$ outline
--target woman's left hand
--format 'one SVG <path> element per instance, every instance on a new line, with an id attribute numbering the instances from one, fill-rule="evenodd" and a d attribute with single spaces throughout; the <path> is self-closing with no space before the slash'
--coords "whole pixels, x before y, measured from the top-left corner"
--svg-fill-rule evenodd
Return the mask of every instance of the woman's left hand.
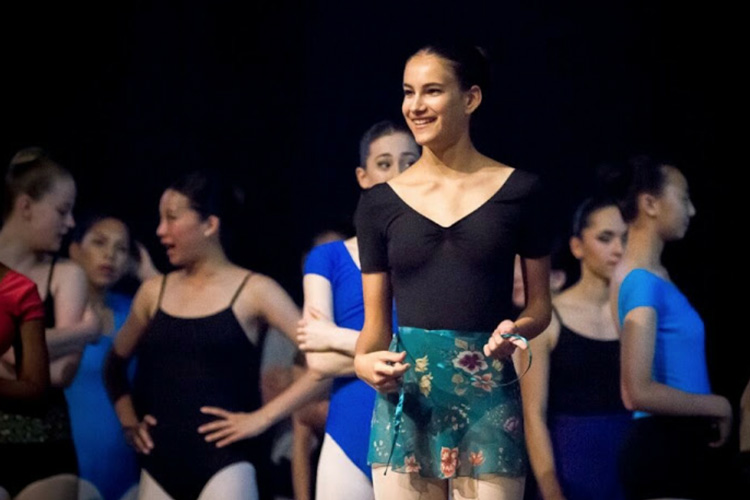
<path id="1" fill-rule="evenodd" d="M 206 434 L 205 439 L 208 442 L 215 442 L 218 448 L 224 447 L 237 441 L 253 437 L 263 433 L 270 427 L 270 422 L 262 412 L 262 410 L 248 413 L 242 412 L 232 412 L 216 407 L 203 407 L 199 410 L 205 414 L 216 416 L 217 420 L 202 425 L 198 428 L 198 432 L 202 434 Z"/>
<path id="2" fill-rule="evenodd" d="M 526 343 L 518 339 L 506 339 L 501 336 L 507 334 L 512 335 L 518 333 L 514 322 L 510 320 L 503 320 L 491 335 L 489 340 L 484 346 L 483 350 L 485 355 L 500 360 L 506 359 L 514 353 L 517 348 L 527 349 Z"/>

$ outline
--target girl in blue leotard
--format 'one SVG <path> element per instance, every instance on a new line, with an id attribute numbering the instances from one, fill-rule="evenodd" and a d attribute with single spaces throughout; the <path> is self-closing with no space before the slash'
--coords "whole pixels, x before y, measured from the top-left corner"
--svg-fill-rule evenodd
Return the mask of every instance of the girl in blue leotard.
<path id="1" fill-rule="evenodd" d="M 94 216 L 86 219 L 76 227 L 69 250 L 70 258 L 85 270 L 89 286 L 89 301 L 101 319 L 103 333 L 96 341 L 86 345 L 76 376 L 65 392 L 71 418 L 71 424 L 81 477 L 93 483 L 105 500 L 118 500 L 127 491 L 138 483 L 139 471 L 135 452 L 127 444 L 122 434 L 120 423 L 109 401 L 103 382 L 103 366 L 106 355 L 113 343 L 115 334 L 122 326 L 130 309 L 132 297 L 111 290 L 127 272 L 130 261 L 130 252 L 133 247 L 129 229 L 121 219 L 108 216 Z"/>
<path id="2" fill-rule="evenodd" d="M 727 398 L 712 393 L 705 359 L 703 322 L 688 300 L 675 285 L 662 262 L 662 252 L 666 243 L 683 239 L 695 210 L 691 201 L 685 176 L 673 165 L 639 156 L 631 161 L 610 179 L 619 194 L 619 204 L 624 220 L 629 225 L 628 242 L 624 256 L 613 277 L 610 302 L 621 336 L 621 391 L 624 405 L 635 413 L 635 420 L 620 457 L 620 466 L 627 497 L 633 499 L 674 498 L 700 499 L 705 498 L 728 498 L 720 493 L 722 466 L 716 449 L 726 442 L 731 426 L 732 410 Z"/>
<path id="3" fill-rule="evenodd" d="M 364 320 L 361 277 L 356 237 L 343 241 L 332 242 L 314 248 L 306 260 L 304 282 L 304 318 L 300 323 L 298 340 L 302 349 L 307 351 L 308 365 L 314 370 L 334 379 L 326 429 L 317 471 L 316 498 L 330 500 L 355 498 L 364 500 L 373 496 L 369 467 L 367 463 L 370 423 L 375 395 L 374 390 L 354 376 L 353 359 L 355 342 Z M 387 121 L 375 124 L 365 133 L 360 142 L 360 166 L 356 170 L 358 184 L 364 189 L 389 180 L 412 164 L 419 157 L 419 149 L 408 131 Z"/>

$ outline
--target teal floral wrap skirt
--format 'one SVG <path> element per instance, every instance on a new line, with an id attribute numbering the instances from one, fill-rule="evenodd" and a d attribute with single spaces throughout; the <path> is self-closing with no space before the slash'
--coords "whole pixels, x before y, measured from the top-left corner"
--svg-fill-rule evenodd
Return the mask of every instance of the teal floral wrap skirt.
<path id="1" fill-rule="evenodd" d="M 487 474 L 518 477 L 526 475 L 527 459 L 523 430 L 521 397 L 515 369 L 511 358 L 503 361 L 485 357 L 482 350 L 491 333 L 486 332 L 462 332 L 450 330 L 428 330 L 401 326 L 393 339 L 389 350 L 395 352 L 407 351 L 406 361 L 412 366 L 404 375 L 401 393 L 378 394 L 373 414 L 368 462 L 373 466 L 388 465 L 396 472 L 413 473 L 432 478 L 475 477 Z"/>

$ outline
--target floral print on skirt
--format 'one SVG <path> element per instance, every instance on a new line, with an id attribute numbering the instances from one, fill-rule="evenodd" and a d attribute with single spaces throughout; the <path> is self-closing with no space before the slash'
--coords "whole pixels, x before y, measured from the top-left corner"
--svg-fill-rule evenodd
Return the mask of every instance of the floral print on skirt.
<path id="1" fill-rule="evenodd" d="M 489 337 L 489 332 L 462 332 L 451 330 L 427 330 L 410 327 L 400 327 L 389 348 L 394 352 L 406 351 L 411 368 L 403 377 L 402 391 L 403 401 L 399 412 L 399 393 L 378 394 L 373 414 L 368 462 L 372 465 L 388 465 L 396 472 L 417 473 L 424 477 L 447 478 L 462 476 L 476 477 L 486 474 L 520 477 L 526 474 L 527 458 L 523 432 L 520 390 L 512 360 L 501 361 L 485 357 L 482 350 Z"/>

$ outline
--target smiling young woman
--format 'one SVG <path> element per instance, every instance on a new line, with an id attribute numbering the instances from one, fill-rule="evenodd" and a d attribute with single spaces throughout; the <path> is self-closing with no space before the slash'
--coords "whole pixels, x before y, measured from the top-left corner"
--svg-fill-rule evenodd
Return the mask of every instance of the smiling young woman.
<path id="1" fill-rule="evenodd" d="M 539 181 L 535 175 L 505 165 L 479 153 L 470 140 L 470 119 L 481 104 L 483 92 L 488 88 L 488 63 L 477 47 L 458 45 L 429 45 L 416 52 L 405 64 L 402 113 L 423 153 L 418 161 L 402 175 L 363 192 L 356 217 L 366 319 L 356 347 L 355 373 L 380 392 L 375 406 L 369 457 L 372 466 L 376 498 L 449 498 L 522 498 L 526 465 L 520 394 L 511 357 L 517 346 L 526 344 L 517 336 L 535 337 L 550 321 L 549 260 L 550 239 L 544 221 Z M 528 295 L 525 310 L 512 322 L 513 263 L 516 253 L 521 255 Z M 391 289 L 398 313 L 398 335 L 391 335 Z"/>

